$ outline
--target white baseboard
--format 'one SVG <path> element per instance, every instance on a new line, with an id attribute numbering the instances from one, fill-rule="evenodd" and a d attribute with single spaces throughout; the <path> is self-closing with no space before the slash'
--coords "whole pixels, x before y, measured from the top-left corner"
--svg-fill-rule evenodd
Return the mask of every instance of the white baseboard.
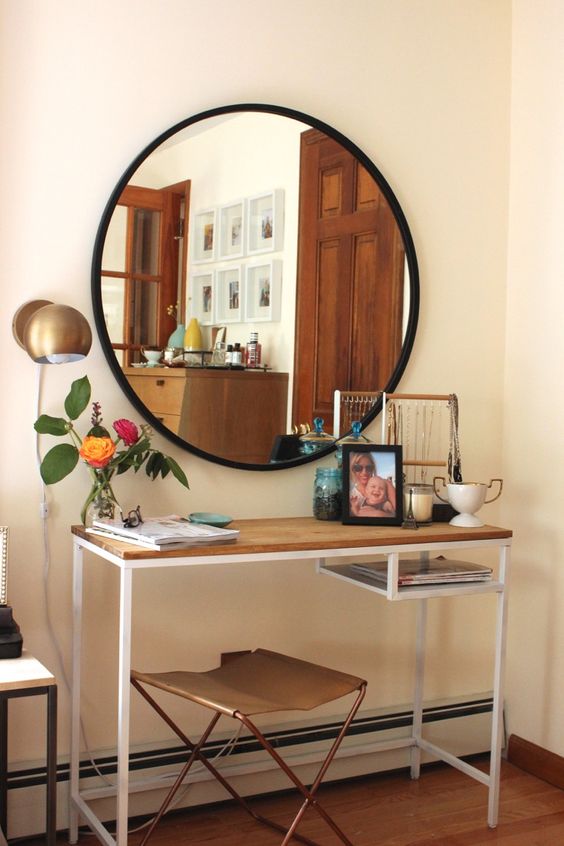
<path id="1" fill-rule="evenodd" d="M 339 780 L 372 773 L 409 767 L 409 748 L 396 748 L 398 740 L 409 738 L 409 708 L 397 708 L 366 712 L 357 716 L 350 735 L 345 740 L 325 779 Z M 491 725 L 491 693 L 425 704 L 424 737 L 458 756 L 468 756 L 489 750 Z M 130 813 L 132 817 L 151 813 L 157 809 L 171 780 L 180 767 L 181 754 L 176 746 L 162 744 L 133 749 L 131 754 L 138 769 L 131 776 Z M 45 829 L 45 800 L 43 761 L 36 764 L 39 773 L 31 773 L 32 765 L 10 770 L 8 798 L 9 838 L 42 834 Z M 221 761 L 221 771 L 241 794 L 250 796 L 289 788 L 288 780 L 263 751 L 245 751 L 241 738 L 235 752 Z M 280 734 L 281 741 L 289 744 L 281 752 L 306 783 L 314 777 L 330 741 L 322 736 L 333 718 L 324 718 L 320 721 L 302 721 L 298 724 L 284 724 L 268 730 L 268 734 Z M 86 755 L 82 756 L 85 777 L 81 782 L 81 789 L 92 793 L 92 807 L 100 819 L 107 821 L 115 820 L 115 802 L 112 790 L 105 781 L 115 783 L 115 750 L 102 750 L 95 753 L 96 760 L 103 761 L 104 779 L 93 773 Z M 225 792 L 201 765 L 198 771 L 192 776 L 188 787 L 182 788 L 176 808 L 189 807 L 227 799 Z M 57 828 L 62 831 L 68 827 L 68 761 L 59 761 Z M 385 750 L 386 740 L 395 748 Z M 422 760 L 426 762 L 432 759 L 423 754 Z"/>

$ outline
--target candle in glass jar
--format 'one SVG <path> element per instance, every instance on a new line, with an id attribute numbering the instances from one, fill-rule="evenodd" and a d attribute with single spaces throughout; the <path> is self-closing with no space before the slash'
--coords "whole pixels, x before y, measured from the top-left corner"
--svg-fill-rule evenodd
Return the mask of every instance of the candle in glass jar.
<path id="1" fill-rule="evenodd" d="M 404 511 L 407 515 L 409 507 L 411 493 L 411 501 L 413 516 L 415 520 L 418 524 L 431 523 L 432 519 L 433 490 L 431 485 L 423 484 L 413 484 L 404 486 Z"/>

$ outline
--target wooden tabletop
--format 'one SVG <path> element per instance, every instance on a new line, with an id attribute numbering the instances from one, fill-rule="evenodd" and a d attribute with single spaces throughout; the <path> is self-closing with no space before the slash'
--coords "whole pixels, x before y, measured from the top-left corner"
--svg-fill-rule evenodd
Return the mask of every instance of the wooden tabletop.
<path id="1" fill-rule="evenodd" d="M 184 558 L 194 556 L 245 555 L 270 552 L 275 553 L 356 548 L 372 546 L 376 548 L 405 544 L 466 542 L 470 540 L 498 540 L 512 537 L 512 531 L 489 525 L 479 528 L 458 528 L 445 523 L 437 523 L 414 530 L 387 526 L 344 525 L 337 521 L 321 521 L 311 517 L 296 517 L 292 518 L 266 518 L 237 520 L 230 524 L 230 528 L 238 529 L 240 534 L 235 542 L 194 545 L 168 550 L 164 549 L 156 551 L 87 533 L 83 526 L 73 526 L 71 530 L 73 534 L 124 560 L 160 558 Z"/>

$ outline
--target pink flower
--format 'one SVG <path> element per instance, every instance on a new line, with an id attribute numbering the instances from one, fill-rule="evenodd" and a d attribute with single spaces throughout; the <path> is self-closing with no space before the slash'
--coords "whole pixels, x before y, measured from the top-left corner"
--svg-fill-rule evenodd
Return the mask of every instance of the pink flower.
<path id="1" fill-rule="evenodd" d="M 131 446 L 139 440 L 139 431 L 135 423 L 126 419 L 119 419 L 113 422 L 113 427 L 119 438 L 121 438 L 126 446 Z"/>

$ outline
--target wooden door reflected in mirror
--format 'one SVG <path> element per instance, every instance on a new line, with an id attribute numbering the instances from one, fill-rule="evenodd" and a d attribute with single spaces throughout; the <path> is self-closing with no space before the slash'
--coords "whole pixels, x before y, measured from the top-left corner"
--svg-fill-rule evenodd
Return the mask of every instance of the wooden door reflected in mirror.
<path id="1" fill-rule="evenodd" d="M 316 130 L 309 130 L 301 136 L 299 250 L 296 307 L 296 336 L 293 407 L 294 422 L 301 423 L 320 417 L 324 419 L 327 431 L 332 431 L 334 390 L 368 391 L 385 384 L 400 355 L 402 343 L 405 259 L 405 249 L 397 221 L 378 184 L 356 157 L 334 139 Z"/>

